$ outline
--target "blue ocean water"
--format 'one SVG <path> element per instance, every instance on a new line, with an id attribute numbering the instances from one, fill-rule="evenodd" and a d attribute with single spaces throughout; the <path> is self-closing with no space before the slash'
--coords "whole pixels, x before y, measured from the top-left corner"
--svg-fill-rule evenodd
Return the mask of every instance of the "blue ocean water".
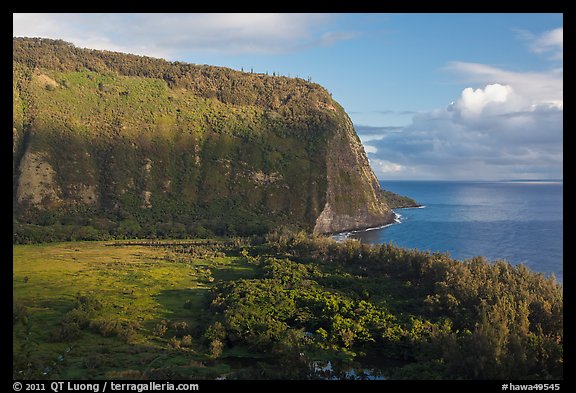
<path id="1" fill-rule="evenodd" d="M 525 263 L 531 270 L 548 275 L 554 273 L 559 282 L 563 282 L 563 182 L 483 182 L 429 181 L 381 181 L 382 188 L 415 199 L 424 208 L 396 209 L 400 222 L 383 228 L 351 233 L 350 237 L 372 244 L 392 243 L 402 247 L 450 253 L 451 257 L 459 260 L 481 255 L 491 260 L 505 259 L 512 264 Z"/>

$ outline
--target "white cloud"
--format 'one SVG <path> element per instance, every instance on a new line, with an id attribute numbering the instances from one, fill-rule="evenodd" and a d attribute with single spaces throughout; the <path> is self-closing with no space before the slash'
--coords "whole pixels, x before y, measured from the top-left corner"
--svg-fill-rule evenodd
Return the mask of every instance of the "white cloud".
<path id="1" fill-rule="evenodd" d="M 449 109 L 459 111 L 462 116 L 468 118 L 477 118 L 487 111 L 493 108 L 497 111 L 502 109 L 502 106 L 511 100 L 511 96 L 514 94 L 511 86 L 498 84 L 487 85 L 484 89 L 474 89 L 470 87 L 464 89 L 458 101 L 452 105 Z"/>
<path id="2" fill-rule="evenodd" d="M 184 14 L 163 13 L 159 14 L 92 14 L 88 13 L 74 14 L 13 14 L 13 36 L 20 36 L 54 38 L 62 39 L 83 47 L 112 50 L 175 59 L 180 55 L 194 51 L 233 54 L 256 53 L 264 54 L 279 53 L 301 50 L 314 46 L 331 45 L 339 41 L 353 39 L 358 35 L 354 32 L 338 31 L 325 31 L 334 17 L 328 14 L 246 13 Z"/>
<path id="3" fill-rule="evenodd" d="M 397 174 L 398 172 L 402 172 L 407 169 L 402 165 L 392 162 L 386 160 L 376 159 L 370 159 L 370 163 L 377 175 L 385 176 L 393 174 Z"/>
<path id="4" fill-rule="evenodd" d="M 542 34 L 534 39 L 531 45 L 532 50 L 537 53 L 551 53 L 553 59 L 558 60 L 563 60 L 563 26 L 546 32 Z"/>
<path id="5" fill-rule="evenodd" d="M 465 81 L 480 84 L 499 84 L 512 86 L 517 94 L 530 100 L 536 105 L 544 105 L 548 104 L 556 106 L 562 106 L 563 98 L 563 71 L 557 68 L 547 72 L 514 72 L 483 64 L 462 62 L 451 62 L 445 69 L 456 72 L 465 76 Z"/>
<path id="6" fill-rule="evenodd" d="M 361 139 L 372 147 L 367 151 L 375 172 L 381 179 L 404 178 L 437 179 L 500 179 L 523 178 L 561 178 L 563 161 L 563 105 L 562 74 L 555 71 L 539 73 L 518 73 L 480 64 L 468 63 L 451 63 L 451 69 L 467 75 L 469 80 L 485 83 L 464 88 L 459 96 L 446 107 L 415 115 L 410 126 L 392 131 L 387 127 L 356 127 Z"/>

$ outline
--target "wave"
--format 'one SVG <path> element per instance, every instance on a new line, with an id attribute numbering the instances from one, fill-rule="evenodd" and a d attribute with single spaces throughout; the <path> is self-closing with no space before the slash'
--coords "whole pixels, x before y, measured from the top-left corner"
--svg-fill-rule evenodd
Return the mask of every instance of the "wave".
<path id="1" fill-rule="evenodd" d="M 374 227 L 371 227 L 363 229 L 341 232 L 333 235 L 330 237 L 338 242 L 344 241 L 348 239 L 351 235 L 356 233 L 367 232 L 375 230 L 383 229 L 393 225 L 400 224 L 402 221 L 402 215 L 393 210 L 394 216 L 394 222 L 387 224 Z"/>

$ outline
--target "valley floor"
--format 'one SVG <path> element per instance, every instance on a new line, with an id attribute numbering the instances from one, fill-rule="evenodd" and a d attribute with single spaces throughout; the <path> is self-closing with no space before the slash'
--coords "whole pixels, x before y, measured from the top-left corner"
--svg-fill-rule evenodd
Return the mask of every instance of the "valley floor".
<path id="1" fill-rule="evenodd" d="M 562 285 L 524 267 L 500 262 L 492 264 L 480 257 L 458 262 L 443 254 L 406 250 L 390 245 L 370 246 L 350 239 L 339 244 L 328 238 L 276 232 L 263 239 L 187 240 L 148 240 L 52 243 L 13 246 L 13 379 L 474 379 L 561 379 L 563 362 Z"/>
<path id="2" fill-rule="evenodd" d="M 191 336 L 201 323 L 203 309 L 215 282 L 254 276 L 254 268 L 238 257 L 228 256 L 210 247 L 209 255 L 194 255 L 181 253 L 167 242 L 162 246 L 149 247 L 145 243 L 80 242 L 14 246 L 14 262 L 13 293 L 16 307 L 25 308 L 28 315 L 26 327 L 15 326 L 14 350 L 23 355 L 33 340 L 39 343 L 33 352 L 37 365 L 44 365 L 43 370 L 23 370 L 44 378 L 56 375 L 62 378 L 135 378 L 155 370 L 176 368 L 196 377 L 215 378 L 230 371 L 225 365 L 208 366 L 202 362 L 209 360 L 195 338 L 188 342 L 186 336 Z M 83 298 L 98 304 L 97 310 L 88 310 L 91 328 L 84 329 L 81 322 L 76 331 L 65 332 L 70 325 L 78 323 L 65 320 L 72 310 L 77 309 Z M 205 247 L 206 241 L 179 242 L 180 247 Z M 167 331 L 161 334 L 164 321 Z M 31 331 L 27 337 L 26 328 Z"/>

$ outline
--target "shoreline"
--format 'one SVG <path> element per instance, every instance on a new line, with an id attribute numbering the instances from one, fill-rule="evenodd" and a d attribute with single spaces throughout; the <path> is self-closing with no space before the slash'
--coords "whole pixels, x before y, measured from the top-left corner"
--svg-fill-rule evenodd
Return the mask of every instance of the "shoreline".
<path id="1" fill-rule="evenodd" d="M 359 229 L 344 231 L 328 235 L 338 242 L 340 242 L 348 239 L 351 234 L 363 232 L 367 232 L 380 229 L 383 229 L 390 226 L 395 225 L 402 223 L 402 216 L 395 210 L 406 209 L 421 209 L 426 207 L 426 205 L 420 205 L 416 206 L 412 206 L 400 207 L 392 209 L 392 211 L 394 214 L 394 218 L 393 222 L 387 224 Z"/>

